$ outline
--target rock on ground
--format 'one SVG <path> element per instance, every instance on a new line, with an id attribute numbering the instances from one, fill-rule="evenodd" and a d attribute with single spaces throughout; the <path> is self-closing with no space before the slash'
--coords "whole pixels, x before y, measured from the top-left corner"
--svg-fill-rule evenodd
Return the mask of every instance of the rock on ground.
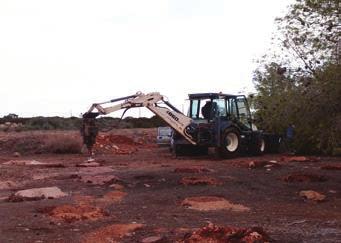
<path id="1" fill-rule="evenodd" d="M 279 167 L 281 166 L 278 162 L 273 160 L 268 161 L 264 161 L 261 160 L 257 161 L 253 161 L 249 162 L 248 166 L 250 169 L 263 168 Z"/>
<path id="2" fill-rule="evenodd" d="M 44 188 L 37 188 L 22 190 L 18 191 L 10 196 L 8 200 L 13 202 L 24 201 L 36 200 L 47 199 L 52 199 L 67 196 L 67 194 L 63 192 L 57 187 L 46 187 Z"/>
<path id="3" fill-rule="evenodd" d="M 112 175 L 81 175 L 83 176 L 79 176 L 80 180 L 83 182 L 95 185 L 101 185 L 110 184 L 121 180 L 116 176 Z"/>
<path id="4" fill-rule="evenodd" d="M 119 184 L 114 184 L 110 185 L 110 187 L 116 190 L 123 190 L 124 188 L 124 186 Z"/>
<path id="5" fill-rule="evenodd" d="M 86 163 L 82 163 L 75 165 L 78 167 L 99 167 L 100 165 L 100 163 L 96 162 L 84 162 Z"/>
<path id="6" fill-rule="evenodd" d="M 35 160 L 11 160 L 9 161 L 8 161 L 2 164 L 5 165 L 42 165 L 46 164 Z"/>
<path id="7" fill-rule="evenodd" d="M 100 167 L 96 167 L 84 168 L 80 168 L 79 171 L 77 175 L 94 175 L 108 173 L 114 172 L 114 169 L 108 166 L 102 166 Z"/>
<path id="8" fill-rule="evenodd" d="M 223 210 L 227 210 L 237 212 L 246 212 L 251 210 L 247 207 L 240 204 L 234 204 L 225 199 L 226 198 L 211 196 L 199 196 L 197 197 L 189 197 L 184 200 L 181 204 L 183 206 L 187 207 L 191 209 L 202 211 Z"/>
<path id="9" fill-rule="evenodd" d="M 61 168 L 66 167 L 63 164 L 59 163 L 47 163 L 41 162 L 34 160 L 11 160 L 4 163 L 2 164 L 5 165 L 9 165 L 26 166 L 35 166 L 52 167 L 57 167 Z"/>
<path id="10" fill-rule="evenodd" d="M 305 191 L 300 191 L 299 195 L 304 198 L 306 198 L 306 199 L 315 201 L 320 202 L 325 200 L 326 196 L 318 192 L 311 190 L 303 190 Z"/>
<path id="11" fill-rule="evenodd" d="M 149 236 L 151 237 L 147 237 L 141 240 L 141 243 L 159 243 L 164 242 L 163 239 L 163 237 L 159 236 Z"/>

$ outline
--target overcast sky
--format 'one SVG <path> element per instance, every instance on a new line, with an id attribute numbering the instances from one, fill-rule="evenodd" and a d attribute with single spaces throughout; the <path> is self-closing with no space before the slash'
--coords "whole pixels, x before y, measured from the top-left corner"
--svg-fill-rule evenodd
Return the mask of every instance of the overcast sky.
<path id="1" fill-rule="evenodd" d="M 274 18 L 284 14 L 288 5 L 292 0 L 165 0 L 98 0 L 94 1 L 82 0 L 0 0 L 0 117 L 9 113 L 15 113 L 21 116 L 68 116 L 83 113 L 92 103 L 132 94 L 138 91 L 147 92 L 158 91 L 168 97 L 171 102 L 180 109 L 188 93 L 197 92 L 223 92 L 227 93 L 248 92 L 253 90 L 252 73 L 256 66 L 254 60 L 264 54 L 270 43 L 271 33 L 275 31 Z M 131 112 L 126 115 L 138 115 L 137 111 Z M 151 114 L 142 112 L 146 116 Z"/>

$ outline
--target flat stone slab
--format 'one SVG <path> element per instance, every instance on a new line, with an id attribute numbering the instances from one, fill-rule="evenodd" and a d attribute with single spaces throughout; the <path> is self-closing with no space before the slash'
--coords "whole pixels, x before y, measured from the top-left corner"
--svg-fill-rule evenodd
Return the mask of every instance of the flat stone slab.
<path id="1" fill-rule="evenodd" d="M 8 201 L 16 202 L 23 201 L 39 200 L 46 199 L 52 199 L 67 196 L 67 193 L 62 192 L 58 187 L 47 187 L 43 188 L 35 188 L 23 190 L 18 191 L 10 196 L 8 199 Z"/>
<path id="2" fill-rule="evenodd" d="M 141 240 L 141 243 L 159 243 L 163 242 L 163 238 L 160 236 L 152 236 L 145 238 Z"/>
<path id="3" fill-rule="evenodd" d="M 78 167 L 98 167 L 102 165 L 96 162 L 84 162 L 86 163 L 82 163 L 75 165 Z"/>
<path id="4" fill-rule="evenodd" d="M 41 162 L 34 160 L 11 160 L 4 163 L 2 164 L 4 165 L 8 165 L 25 166 L 35 166 L 52 167 L 61 167 L 59 168 L 66 167 L 63 164 L 54 162 L 55 163 L 49 163 Z"/>
<path id="5" fill-rule="evenodd" d="M 97 185 L 102 185 L 111 184 L 115 182 L 120 181 L 120 180 L 117 176 L 104 174 L 102 175 L 83 175 L 79 176 L 79 179 L 83 182 L 90 184 Z"/>
<path id="6" fill-rule="evenodd" d="M 240 204 L 234 204 L 225 199 L 226 198 L 211 196 L 198 196 L 196 197 L 189 197 L 184 200 L 181 204 L 181 205 L 190 209 L 192 209 L 202 211 L 226 210 L 237 212 L 247 212 L 251 209 L 247 207 Z"/>
<path id="7" fill-rule="evenodd" d="M 5 165 L 22 165 L 20 166 L 27 165 L 42 165 L 46 164 L 35 160 L 12 160 L 8 161 L 2 164 Z"/>

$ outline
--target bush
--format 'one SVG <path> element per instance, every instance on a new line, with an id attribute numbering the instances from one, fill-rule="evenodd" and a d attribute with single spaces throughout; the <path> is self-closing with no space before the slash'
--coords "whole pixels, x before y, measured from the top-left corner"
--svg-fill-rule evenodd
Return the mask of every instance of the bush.
<path id="1" fill-rule="evenodd" d="M 80 136 L 76 136 L 59 134 L 55 134 L 53 135 L 49 135 L 44 138 L 44 141 L 41 153 L 48 153 L 67 154 L 74 154 L 81 153 L 82 146 L 82 142 Z"/>
<path id="2" fill-rule="evenodd" d="M 81 153 L 82 143 L 80 135 L 72 134 L 45 133 L 47 134 L 24 134 L 23 136 L 11 138 L 5 141 L 0 141 L 0 146 L 2 151 L 11 152 L 18 152 L 22 154 L 29 154 L 56 153 L 60 154 Z"/>

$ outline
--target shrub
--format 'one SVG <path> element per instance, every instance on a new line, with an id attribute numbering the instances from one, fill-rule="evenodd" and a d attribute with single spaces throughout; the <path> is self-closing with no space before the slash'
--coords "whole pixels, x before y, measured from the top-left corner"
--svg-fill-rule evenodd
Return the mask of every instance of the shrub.
<path id="1" fill-rule="evenodd" d="M 67 154 L 72 154 L 81 153 L 82 146 L 82 142 L 80 136 L 76 136 L 60 134 L 52 134 L 54 135 L 49 135 L 44 138 L 44 142 L 41 153 L 48 153 Z"/>

